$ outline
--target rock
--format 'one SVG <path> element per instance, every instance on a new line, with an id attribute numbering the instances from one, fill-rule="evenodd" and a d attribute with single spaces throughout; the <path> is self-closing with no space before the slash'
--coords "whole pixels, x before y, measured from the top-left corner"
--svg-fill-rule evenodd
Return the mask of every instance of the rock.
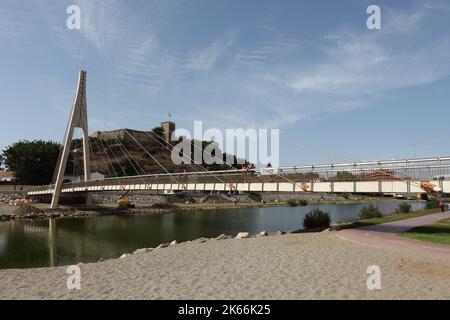
<path id="1" fill-rule="evenodd" d="M 119 258 L 119 259 L 123 259 L 129 256 L 127 255 L 129 254 L 122 254 Z"/>
<path id="2" fill-rule="evenodd" d="M 196 241 L 200 243 L 203 243 L 207 241 L 208 240 L 210 239 L 206 238 L 203 237 L 196 240 Z"/>
<path id="3" fill-rule="evenodd" d="M 240 232 L 240 234 L 239 232 L 235 238 L 236 239 L 243 239 L 250 238 L 250 234 L 247 232 Z"/>
<path id="4" fill-rule="evenodd" d="M 172 246 L 176 245 L 179 243 L 175 240 L 173 241 L 168 245 Z"/>
<path id="5" fill-rule="evenodd" d="M 133 254 L 139 254 L 146 253 L 147 251 L 147 249 L 145 248 L 140 248 L 142 249 L 138 249 L 133 252 Z"/>
<path id="6" fill-rule="evenodd" d="M 278 231 L 277 230 L 276 235 L 284 235 L 287 233 L 284 231 Z"/>
<path id="7" fill-rule="evenodd" d="M 101 257 L 98 262 L 99 262 L 99 263 L 104 261 L 103 257 Z"/>
<path id="8" fill-rule="evenodd" d="M 322 231 L 320 232 L 330 232 L 331 230 L 331 228 L 328 228 Z"/>
<path id="9" fill-rule="evenodd" d="M 163 243 L 159 245 L 156 249 L 158 249 L 165 248 L 169 246 L 169 243 Z"/>
<path id="10" fill-rule="evenodd" d="M 219 235 L 219 236 L 214 239 L 216 240 L 221 240 L 228 239 L 228 236 L 224 235 L 226 234 L 223 234 Z"/>
<path id="11" fill-rule="evenodd" d="M 268 236 L 268 233 L 266 231 L 262 231 L 256 236 L 259 237 L 263 237 Z"/>

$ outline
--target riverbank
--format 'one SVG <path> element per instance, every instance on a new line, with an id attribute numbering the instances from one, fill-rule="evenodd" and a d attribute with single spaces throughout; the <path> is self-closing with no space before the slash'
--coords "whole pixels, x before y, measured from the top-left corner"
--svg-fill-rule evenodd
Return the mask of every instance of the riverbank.
<path id="1" fill-rule="evenodd" d="M 111 215 L 117 214 L 126 215 L 156 214 L 175 211 L 186 212 L 192 212 L 214 210 L 280 207 L 291 207 L 293 202 L 298 206 L 343 205 L 365 203 L 403 201 L 392 198 L 359 196 L 343 197 L 338 195 L 300 194 L 281 193 L 277 194 L 269 193 L 257 196 L 261 198 L 258 202 L 251 199 L 251 194 L 226 195 L 204 194 L 188 197 L 189 201 L 173 201 L 170 195 L 142 194 L 133 194 L 128 197 L 134 208 L 126 209 L 118 209 L 116 202 L 121 193 L 116 192 L 103 194 L 93 194 L 95 206 L 87 207 L 80 205 L 63 205 L 57 209 L 50 209 L 48 204 L 25 198 L 23 194 L 14 193 L 0 194 L 0 221 L 7 221 L 15 219 L 38 219 L 82 217 L 87 217 L 104 214 Z"/>
<path id="2" fill-rule="evenodd" d="M 330 205 L 342 205 L 380 203 L 396 202 L 400 203 L 405 200 L 400 200 L 389 198 L 366 197 L 360 198 L 356 198 L 350 199 L 338 198 L 334 200 L 320 200 L 316 199 L 310 202 L 297 202 L 295 206 L 288 200 L 281 201 L 261 202 L 252 201 L 242 202 L 218 201 L 207 201 L 200 203 L 171 203 L 161 198 L 159 202 L 151 204 L 145 201 L 141 202 L 132 202 L 135 207 L 127 209 L 118 209 L 116 203 L 105 203 L 88 207 L 79 205 L 64 205 L 57 209 L 49 209 L 49 205 L 45 203 L 37 203 L 10 205 L 0 202 L 0 222 L 4 221 L 25 219 L 29 220 L 36 219 L 67 218 L 71 218 L 90 217 L 100 215 L 136 215 L 157 214 L 173 212 L 197 212 L 217 210 L 262 208 L 279 207 L 296 207 Z M 353 227 L 361 226 L 356 223 Z"/>
<path id="3" fill-rule="evenodd" d="M 437 207 L 432 209 L 423 209 L 407 213 L 394 213 L 389 215 L 385 215 L 382 217 L 377 218 L 361 219 L 355 219 L 354 221 L 350 221 L 346 223 L 342 223 L 332 227 L 333 231 L 337 231 L 345 229 L 360 228 L 372 226 L 387 223 L 413 218 L 419 217 L 436 213 L 441 211 Z"/>
<path id="4" fill-rule="evenodd" d="M 450 245 L 450 219 L 446 219 L 438 222 L 417 227 L 401 233 L 399 235 L 407 238 L 430 242 L 434 243 Z"/>
<path id="5" fill-rule="evenodd" d="M 0 270 L 0 299 L 7 299 L 450 299 L 450 257 L 420 256 L 407 251 L 400 252 L 366 246 L 339 238 L 337 231 L 315 234 L 294 234 L 236 240 L 232 239 L 187 242 L 144 253 L 133 254 L 121 259 L 107 260 L 99 263 L 81 264 L 81 290 L 68 290 L 66 284 L 68 275 L 65 267 L 12 270 Z M 372 265 L 381 267 L 381 290 L 368 290 L 367 285 L 367 268 Z"/>

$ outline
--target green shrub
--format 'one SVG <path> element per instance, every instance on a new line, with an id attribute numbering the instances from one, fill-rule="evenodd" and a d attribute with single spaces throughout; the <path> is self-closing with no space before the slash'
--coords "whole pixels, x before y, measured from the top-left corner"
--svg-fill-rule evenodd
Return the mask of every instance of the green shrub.
<path id="1" fill-rule="evenodd" d="M 262 199 L 260 194 L 255 192 L 250 192 L 249 194 L 249 198 L 254 201 L 259 202 L 261 202 Z"/>
<path id="2" fill-rule="evenodd" d="M 410 213 L 411 211 L 412 206 L 408 203 L 401 203 L 396 210 L 396 213 Z"/>
<path id="3" fill-rule="evenodd" d="M 382 216 L 382 214 L 377 206 L 372 205 L 368 205 L 370 206 L 363 207 L 360 211 L 359 217 L 362 219 L 377 218 L 383 217 Z"/>
<path id="4" fill-rule="evenodd" d="M 329 213 L 327 212 L 322 211 L 318 208 L 311 210 L 305 217 L 303 222 L 303 226 L 305 230 L 317 229 L 322 228 L 327 229 L 330 225 L 331 219 Z"/>
<path id="5" fill-rule="evenodd" d="M 294 199 L 288 199 L 287 202 L 288 205 L 292 207 L 295 207 L 299 205 L 298 201 Z"/>
<path id="6" fill-rule="evenodd" d="M 308 201 L 304 199 L 300 199 L 298 202 L 299 205 L 302 206 L 306 206 L 308 205 Z"/>
<path id="7" fill-rule="evenodd" d="M 425 209 L 430 209 L 439 208 L 439 201 L 437 199 L 433 198 L 428 201 L 427 202 L 425 206 Z"/>
<path id="8" fill-rule="evenodd" d="M 351 196 L 347 193 L 343 193 L 342 195 L 341 193 L 342 198 L 347 199 L 347 201 L 350 197 Z"/>

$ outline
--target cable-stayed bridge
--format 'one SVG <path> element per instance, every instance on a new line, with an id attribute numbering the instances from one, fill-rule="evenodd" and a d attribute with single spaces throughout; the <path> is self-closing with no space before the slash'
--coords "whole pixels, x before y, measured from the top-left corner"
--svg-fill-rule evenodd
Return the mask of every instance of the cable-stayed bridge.
<path id="1" fill-rule="evenodd" d="M 294 192 L 396 194 L 429 193 L 437 192 L 450 193 L 450 157 L 434 157 L 413 159 L 340 163 L 257 169 L 246 167 L 239 169 L 229 164 L 229 170 L 211 171 L 200 164 L 190 164 L 192 171 L 180 172 L 172 172 L 160 161 L 138 140 L 126 130 L 124 131 L 146 157 L 151 158 L 164 174 L 148 174 L 123 143 L 117 137 L 113 138 L 113 146 L 108 140 L 98 139 L 90 139 L 88 133 L 86 91 L 86 71 L 80 71 L 77 92 L 67 128 L 63 149 L 57 164 L 55 182 L 48 186 L 37 187 L 27 193 L 31 196 L 52 195 L 52 207 L 58 206 L 60 194 L 81 194 L 106 191 L 142 191 L 165 192 L 190 191 L 215 192 Z M 64 176 L 71 149 L 71 144 L 75 128 L 81 128 L 83 133 L 83 160 L 84 181 L 75 183 L 65 183 Z M 100 180 L 91 179 L 91 161 L 94 165 L 100 161 L 104 161 L 108 172 L 107 178 Z M 122 168 L 115 169 L 114 163 L 120 157 L 127 160 L 135 175 L 126 175 L 119 172 Z M 166 141 L 157 136 L 149 134 L 149 138 L 160 145 L 162 149 L 170 149 Z M 96 159 L 93 150 L 102 150 L 103 159 Z"/>
<path id="2" fill-rule="evenodd" d="M 143 190 L 158 191 L 212 191 L 283 192 L 359 193 L 424 193 L 429 191 L 426 184 L 430 184 L 435 192 L 450 193 L 450 182 L 449 177 L 450 157 L 439 157 L 435 158 L 381 161 L 358 163 L 281 167 L 277 169 L 226 170 L 209 172 L 204 171 L 156 174 L 125 177 L 116 177 L 77 183 L 67 183 L 63 185 L 62 192 L 66 193 L 87 192 L 116 191 L 126 190 L 135 191 Z M 29 195 L 36 195 L 53 194 L 55 185 L 39 187 L 29 192 Z"/>

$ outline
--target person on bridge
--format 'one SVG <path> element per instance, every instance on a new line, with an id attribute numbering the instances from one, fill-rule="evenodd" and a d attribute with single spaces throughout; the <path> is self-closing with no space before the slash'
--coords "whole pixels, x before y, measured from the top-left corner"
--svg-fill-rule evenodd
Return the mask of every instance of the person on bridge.
<path id="1" fill-rule="evenodd" d="M 446 204 L 442 201 L 440 201 L 439 204 L 438 204 L 441 209 L 441 212 L 444 212 L 446 208 Z"/>

